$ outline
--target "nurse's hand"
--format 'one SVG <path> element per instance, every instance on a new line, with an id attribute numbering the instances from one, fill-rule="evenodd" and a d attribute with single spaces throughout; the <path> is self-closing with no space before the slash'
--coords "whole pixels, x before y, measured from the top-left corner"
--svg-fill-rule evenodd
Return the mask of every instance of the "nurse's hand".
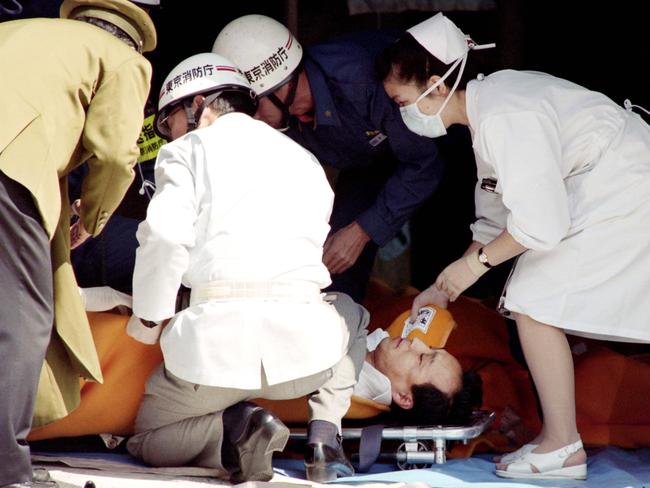
<path id="1" fill-rule="evenodd" d="M 449 300 L 449 297 L 435 284 L 433 284 L 418 295 L 415 298 L 412 305 L 410 318 L 411 322 L 415 322 L 419 310 L 423 307 L 431 304 L 446 308 Z"/>
<path id="2" fill-rule="evenodd" d="M 448 296 L 450 301 L 455 301 L 459 295 L 476 282 L 479 278 L 470 268 L 465 257 L 464 257 L 453 262 L 442 271 L 437 278 L 435 284 L 438 288 Z"/>
<path id="3" fill-rule="evenodd" d="M 353 222 L 347 226 L 340 229 L 329 237 L 324 244 L 323 262 L 331 274 L 335 274 L 344 272 L 354 264 L 363 250 L 370 238 L 357 222 Z"/>

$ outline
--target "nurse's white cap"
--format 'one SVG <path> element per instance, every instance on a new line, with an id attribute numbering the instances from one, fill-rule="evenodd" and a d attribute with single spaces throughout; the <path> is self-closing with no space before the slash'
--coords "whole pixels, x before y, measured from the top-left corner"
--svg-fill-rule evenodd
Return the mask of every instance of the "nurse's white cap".
<path id="1" fill-rule="evenodd" d="M 412 27 L 407 30 L 416 40 L 420 44 L 430 53 L 445 64 L 449 64 L 464 56 L 469 50 L 469 46 L 468 41 L 472 41 L 455 24 L 441 13 L 439 13 L 434 16 Z"/>

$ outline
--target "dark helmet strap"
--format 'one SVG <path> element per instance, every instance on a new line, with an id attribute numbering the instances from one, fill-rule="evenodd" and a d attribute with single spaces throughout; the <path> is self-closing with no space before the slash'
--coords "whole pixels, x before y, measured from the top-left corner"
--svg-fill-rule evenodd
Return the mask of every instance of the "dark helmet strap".
<path id="1" fill-rule="evenodd" d="M 187 97 L 182 102 L 186 114 L 187 124 L 187 131 L 189 132 L 195 129 L 197 125 L 198 118 L 196 118 L 192 110 L 192 103 L 193 97 Z"/>
<path id="2" fill-rule="evenodd" d="M 198 108 L 194 115 L 194 126 L 197 127 L 199 123 L 202 114 L 206 107 L 210 105 L 215 99 L 221 95 L 222 91 L 216 91 L 204 97 L 204 100 Z"/>
<path id="3" fill-rule="evenodd" d="M 288 83 L 289 89 L 287 96 L 284 102 L 277 97 L 274 92 L 267 95 L 268 99 L 282 112 L 282 117 L 279 130 L 284 131 L 288 129 L 290 125 L 291 114 L 289 110 L 295 98 L 298 85 L 298 78 L 300 69 L 295 69 Z"/>

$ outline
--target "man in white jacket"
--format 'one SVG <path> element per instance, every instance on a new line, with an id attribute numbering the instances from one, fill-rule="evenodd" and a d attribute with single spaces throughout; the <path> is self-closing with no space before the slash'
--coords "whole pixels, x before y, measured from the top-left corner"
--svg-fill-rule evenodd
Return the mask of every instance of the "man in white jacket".
<path id="1" fill-rule="evenodd" d="M 322 247 L 328 232 L 333 195 L 321 166 L 309 152 L 266 124 L 250 117 L 256 106 L 256 96 L 239 70 L 223 57 L 209 53 L 192 56 L 173 69 L 162 88 L 156 129 L 174 141 L 161 148 L 156 163 L 156 190 L 144 222 L 138 227 L 133 310 L 147 327 L 167 322 L 160 339 L 165 363 L 150 377 L 128 449 L 132 454 L 155 466 L 192 464 L 224 470 L 233 481 L 266 480 L 272 478 L 272 453 L 283 449 L 290 433 L 280 420 L 265 410 L 246 401 L 255 398 L 281 399 L 302 396 L 318 390 L 309 401 L 311 414 L 307 477 L 318 482 L 353 474 L 337 435 L 364 358 L 367 311 L 344 296 L 338 298 L 350 312 L 345 320 L 320 292 L 331 280 L 322 260 Z M 180 284 L 192 289 L 189 307 L 175 314 L 175 300 Z"/>

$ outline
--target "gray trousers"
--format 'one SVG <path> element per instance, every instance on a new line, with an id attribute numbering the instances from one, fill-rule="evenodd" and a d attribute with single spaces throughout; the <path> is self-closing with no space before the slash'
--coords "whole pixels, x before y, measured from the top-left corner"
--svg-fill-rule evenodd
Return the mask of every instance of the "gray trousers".
<path id="1" fill-rule="evenodd" d="M 262 387 L 257 390 L 242 390 L 192 384 L 173 375 L 161 365 L 149 378 L 135 424 L 135 435 L 128 441 L 127 448 L 131 454 L 154 466 L 174 466 L 193 465 L 224 470 L 221 460 L 221 448 L 224 431 L 222 416 L 225 409 L 239 402 L 259 398 L 274 400 L 295 398 L 310 394 L 309 403 L 310 420 L 325 420 L 333 423 L 340 428 L 341 420 L 349 408 L 351 396 L 365 359 L 367 327 L 369 317 L 366 310 L 345 295 L 338 294 L 333 304 L 348 326 L 350 334 L 347 354 L 333 367 L 313 375 L 280 384 L 268 385 L 262 372 Z"/>
<path id="2" fill-rule="evenodd" d="M 0 485 L 29 481 L 32 475 L 29 448 L 25 439 L 30 430 L 38 383 L 53 324 L 53 312 L 52 269 L 49 240 L 30 192 L 0 171 L 0 275 L 2 279 L 0 298 Z"/>

